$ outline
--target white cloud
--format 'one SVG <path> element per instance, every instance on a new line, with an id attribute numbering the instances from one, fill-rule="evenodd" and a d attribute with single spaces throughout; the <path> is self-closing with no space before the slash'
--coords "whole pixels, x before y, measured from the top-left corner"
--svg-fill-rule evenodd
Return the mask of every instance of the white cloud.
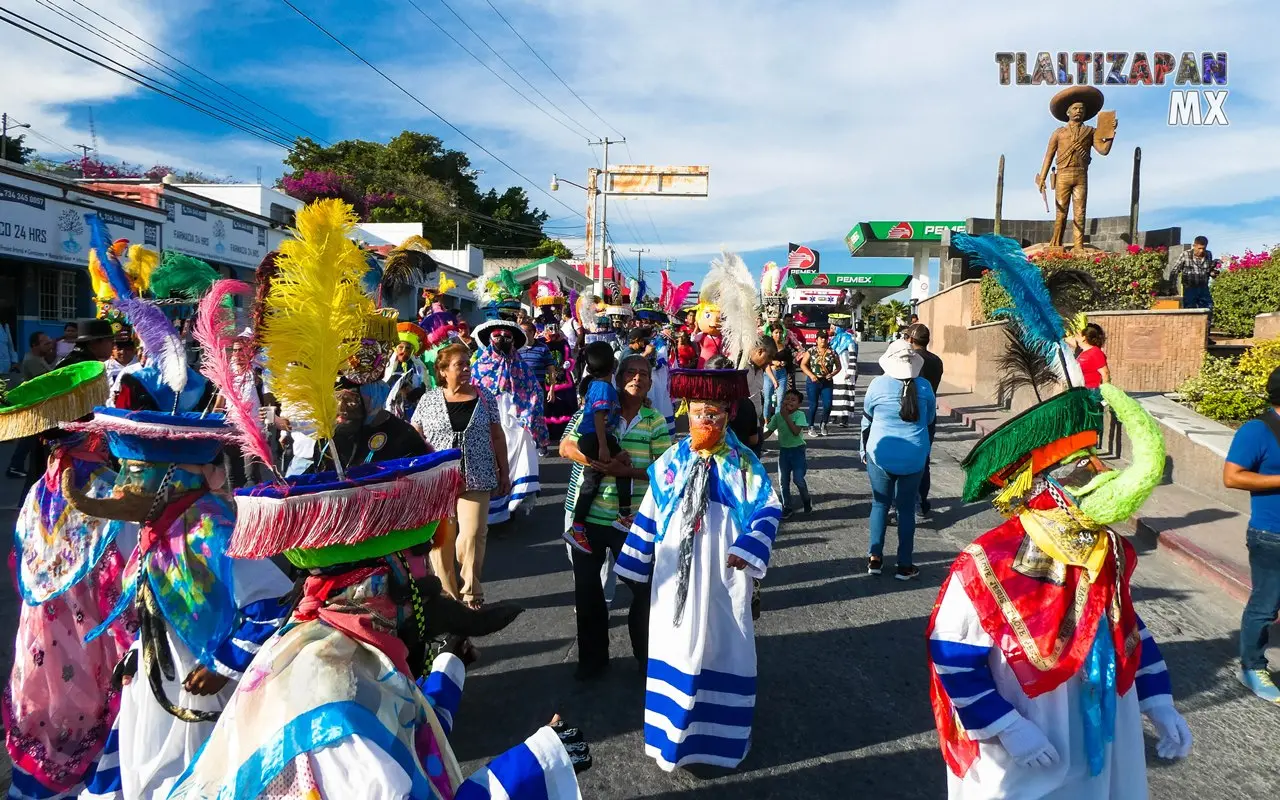
<path id="1" fill-rule="evenodd" d="M 1054 122 L 1045 108 L 1053 88 L 997 85 L 996 50 L 1230 51 L 1231 128 L 1195 130 L 1166 127 L 1168 87 L 1102 87 L 1121 120 L 1116 150 L 1093 164 L 1089 209 L 1094 216 L 1127 213 L 1132 147 L 1143 148 L 1143 219 L 1164 209 L 1256 203 L 1276 196 L 1280 173 L 1280 104 L 1272 93 L 1280 72 L 1257 32 L 1280 22 L 1280 10 L 1266 0 L 1169 0 L 1154 14 L 1143 4 L 1116 4 L 1082 15 L 1062 13 L 1060 3 L 977 2 L 960 9 L 922 0 L 888 3 L 873 8 L 832 0 L 750 5 L 724 0 L 508 0 L 498 4 L 570 84 L 629 139 L 631 155 L 640 162 L 710 164 L 711 196 L 705 200 L 614 201 L 610 233 L 622 249 L 644 242 L 653 260 L 714 252 L 722 244 L 744 251 L 787 242 L 840 238 L 858 220 L 894 218 L 942 219 L 992 215 L 996 159 L 1006 155 L 1005 217 L 1046 217 L 1032 182 Z M 359 26 L 328 9 L 320 18 L 344 23 L 341 35 L 413 92 L 543 187 L 553 171 L 571 178 L 597 163 L 585 144 L 523 101 L 405 6 L 402 16 Z M 266 98 L 275 91 L 331 121 L 331 137 L 384 138 L 405 127 L 435 131 L 487 171 L 484 183 L 511 184 L 515 178 L 349 56 L 319 40 L 301 19 L 276 20 L 270 35 L 295 45 L 278 49 L 270 66 L 251 65 Z M 49 57 L 47 46 L 0 30 L 0 49 L 16 42 L 26 62 L 43 65 L 22 87 L 0 86 L 0 108 L 57 120 L 59 104 L 120 95 L 130 89 L 82 62 Z M 479 0 L 458 0 L 457 9 L 556 103 L 601 135 L 607 130 L 542 68 Z M 272 158 L 264 148 L 202 147 L 197 137 L 151 135 L 111 143 L 134 161 L 160 141 L 176 163 L 209 162 L 240 170 Z M 147 39 L 179 42 L 199 29 L 153 17 L 157 2 L 123 0 L 110 4 L 112 18 L 128 18 Z M 1191 217 L 1181 224 L 1227 242 L 1269 238 L 1274 216 L 1203 225 Z M 530 187 L 532 200 L 556 217 L 571 213 Z M 575 189 L 556 195 L 575 211 L 584 203 Z M 485 58 L 488 53 L 454 23 L 447 26 Z M 52 132 L 71 138 L 85 135 L 64 121 Z M 625 148 L 615 147 L 610 160 L 631 160 Z M 241 76 L 251 67 L 230 63 L 225 68 Z M 662 247 L 650 227 L 649 212 L 660 230 Z"/>

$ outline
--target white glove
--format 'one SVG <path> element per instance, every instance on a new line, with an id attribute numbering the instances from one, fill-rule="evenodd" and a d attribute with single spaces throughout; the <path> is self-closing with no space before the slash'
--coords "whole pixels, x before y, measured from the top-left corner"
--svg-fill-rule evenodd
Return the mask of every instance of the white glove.
<path id="1" fill-rule="evenodd" d="M 1028 767 L 1037 766 L 1048 767 L 1059 762 L 1059 753 L 1040 728 L 1024 717 L 1019 717 L 1016 721 L 997 735 L 1000 743 L 1019 766 Z"/>
<path id="2" fill-rule="evenodd" d="M 1164 759 L 1179 759 L 1187 757 L 1192 750 L 1193 738 L 1190 730 L 1185 720 L 1172 704 L 1162 704 L 1149 709 L 1146 713 L 1147 718 L 1151 721 L 1156 730 L 1158 737 L 1156 749 L 1159 756 Z"/>

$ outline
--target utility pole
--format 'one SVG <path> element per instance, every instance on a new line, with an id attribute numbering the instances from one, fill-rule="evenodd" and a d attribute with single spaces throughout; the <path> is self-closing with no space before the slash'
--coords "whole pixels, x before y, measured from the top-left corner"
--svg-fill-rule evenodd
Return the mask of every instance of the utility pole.
<path id="1" fill-rule="evenodd" d="M 0 114 L 0 162 L 7 160 L 7 132 L 10 126 L 7 113 Z M 15 121 L 12 126 L 16 129 L 21 128 L 26 129 L 30 129 L 30 124 L 18 123 Z"/>
<path id="2" fill-rule="evenodd" d="M 74 147 L 82 149 L 82 155 L 81 166 L 82 178 L 85 177 L 85 169 L 88 159 L 88 153 L 92 148 L 83 144 L 76 144 L 72 146 Z"/>
<path id="3" fill-rule="evenodd" d="M 643 282 L 642 254 L 650 252 L 652 251 L 648 248 L 629 248 L 630 251 L 637 254 L 637 282 Z M 632 302 L 638 302 L 640 298 L 633 298 Z"/>
<path id="4" fill-rule="evenodd" d="M 593 146 L 602 145 L 604 149 L 603 160 L 602 180 L 604 184 L 600 191 L 601 201 L 601 237 L 601 259 L 595 283 L 595 291 L 597 295 L 603 295 L 604 276 L 611 263 L 606 263 L 606 258 L 612 255 L 607 245 L 607 198 L 609 191 L 608 167 L 609 163 L 609 145 L 625 143 L 625 138 L 617 140 L 611 140 L 606 137 L 600 141 L 589 143 Z"/>

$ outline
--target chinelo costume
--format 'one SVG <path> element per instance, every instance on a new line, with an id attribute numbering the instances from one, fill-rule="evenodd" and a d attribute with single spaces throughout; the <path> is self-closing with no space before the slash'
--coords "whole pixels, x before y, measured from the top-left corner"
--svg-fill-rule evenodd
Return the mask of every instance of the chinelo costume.
<path id="1" fill-rule="evenodd" d="M 858 344 L 851 330 L 852 316 L 845 314 L 830 314 L 829 318 L 835 331 L 830 340 L 830 347 L 839 356 L 840 370 L 834 380 L 833 396 L 830 417 L 830 423 L 847 426 L 854 421 L 854 417 L 858 371 Z"/>
<path id="2" fill-rule="evenodd" d="M 470 281 L 468 287 L 477 295 L 480 306 L 489 320 L 499 319 L 514 322 L 522 309 L 520 299 L 523 295 L 523 289 L 510 270 L 502 269 L 496 276 Z"/>
<path id="3" fill-rule="evenodd" d="M 440 271 L 436 289 L 423 289 L 423 296 L 426 303 L 420 323 L 421 328 L 426 332 L 427 338 L 421 357 L 424 369 L 424 381 L 429 389 L 437 388 L 435 365 L 438 352 L 457 335 L 459 319 L 456 311 L 444 307 L 441 298 L 457 284 Z"/>
<path id="4" fill-rule="evenodd" d="M 87 515 L 69 507 L 62 490 L 63 475 L 96 497 L 110 496 L 116 477 L 108 465 L 104 441 L 61 429 L 62 424 L 90 415 L 109 393 L 104 366 L 99 362 L 87 362 L 58 369 L 25 382 L 5 396 L 0 411 L 0 437 L 5 440 L 40 435 L 49 454 L 46 471 L 36 481 L 22 504 L 14 533 L 12 569 L 21 599 L 12 673 L 2 701 L 8 753 L 13 766 L 9 798 L 74 798 L 86 786 L 108 791 L 120 778 L 112 756 L 99 761 L 119 707 L 119 692 L 112 682 L 113 669 L 131 642 L 137 624 L 131 615 L 116 621 L 103 636 L 85 645 L 84 636 L 97 628 L 118 601 L 124 560 L 119 549 L 131 550 L 137 528 Z"/>
<path id="5" fill-rule="evenodd" d="M 672 434 L 675 430 L 675 409 L 670 395 L 669 378 L 672 362 L 671 346 L 667 338 L 660 333 L 660 329 L 668 320 L 668 316 L 659 303 L 644 297 L 644 283 L 640 281 L 636 294 L 640 299 L 635 306 L 635 317 L 651 328 L 650 341 L 655 349 L 651 359 L 652 377 L 649 397 L 650 405 L 664 417 Z"/>
<path id="6" fill-rule="evenodd" d="M 288 622 L 262 647 L 199 756 L 171 792 L 169 798 L 276 797 L 347 800 L 488 798 L 578 800 L 575 770 L 591 763 L 585 744 L 564 744 L 559 731 L 547 727 L 465 779 L 447 741 L 465 678 L 463 660 L 449 651 L 436 658 L 430 672 L 418 680 L 433 611 L 440 601 L 415 580 L 401 551 L 429 544 L 440 520 L 449 515 L 463 486 L 457 449 L 423 456 L 361 465 L 350 470 L 306 475 L 237 492 L 237 523 L 227 549 L 235 558 L 283 556 L 306 573 Z M 371 300 L 363 294 L 346 235 L 357 221 L 349 205 L 324 199 L 298 213 L 299 241 L 282 244 L 281 277 L 292 287 L 272 291 L 262 339 L 277 376 L 277 390 L 314 419 L 321 439 L 332 437 L 337 408 L 331 386 L 359 346 Z M 297 362 L 297 333 L 318 324 L 319 347 L 311 364 Z M 256 422 L 246 417 L 241 422 L 249 436 L 258 437 Z"/>
<path id="7" fill-rule="evenodd" d="M 966 502 L 989 496 L 1008 521 L 978 538 L 959 555 L 943 585 L 928 626 L 931 698 L 948 774 L 949 797 L 966 800 L 998 797 L 1125 800 L 1148 797 L 1141 716 L 1145 714 L 1158 732 L 1157 753 L 1163 758 L 1185 757 L 1191 750 L 1192 734 L 1174 706 L 1167 669 L 1154 638 L 1135 611 L 1129 588 L 1137 557 L 1130 544 L 1107 526 L 1129 519 L 1160 481 L 1166 460 L 1159 425 L 1136 401 L 1109 383 L 1099 393 L 1085 389 L 1078 368 L 1063 341 L 1063 325 L 1039 274 L 1012 239 L 952 234 L 952 242 L 993 270 L 1014 301 L 1014 319 L 1024 344 L 1054 365 L 1068 390 L 1013 418 L 981 440 L 964 461 Z M 1132 467 L 1110 472 L 1096 456 L 1104 399 L 1133 442 Z"/>
<path id="8" fill-rule="evenodd" d="M 522 506 L 526 513 L 531 512 L 534 500 L 540 490 L 538 448 L 546 446 L 549 438 L 544 412 L 542 383 L 518 356 L 518 350 L 525 345 L 525 334 L 516 323 L 494 318 L 475 328 L 474 335 L 481 347 L 472 366 L 472 373 L 477 384 L 487 390 L 497 401 L 502 427 L 507 440 L 511 488 L 507 495 L 499 495 L 495 492 L 490 501 L 489 524 L 493 525 L 508 521 L 513 513 Z M 492 345 L 492 334 L 500 329 L 512 336 L 510 349 L 504 352 Z"/>
<path id="9" fill-rule="evenodd" d="M 670 395 L 689 407 L 690 433 L 649 467 L 649 487 L 616 563 L 616 575 L 652 586 L 646 687 L 645 752 L 667 771 L 694 763 L 736 768 L 749 751 L 756 690 L 756 657 L 751 606 L 753 582 L 765 576 L 781 516 L 781 507 L 767 473 L 751 449 L 739 442 L 728 426 L 730 414 L 747 394 L 747 375 L 743 370 L 671 370 Z M 731 299 L 728 292 L 722 297 L 740 318 L 729 324 L 730 330 L 754 328 L 756 312 L 745 291 L 741 300 Z M 729 338 L 731 359 L 746 359 L 739 339 Z M 741 259 L 729 256 L 712 268 L 736 271 Z"/>
<path id="10" fill-rule="evenodd" d="M 384 379 L 391 389 L 386 405 L 388 411 L 405 420 L 411 419 L 419 399 L 426 389 L 425 366 L 420 357 L 429 344 L 429 336 L 421 326 L 411 322 L 399 322 L 396 327 L 399 342 L 408 348 L 408 358 L 405 362 L 393 357 L 388 364 Z"/>

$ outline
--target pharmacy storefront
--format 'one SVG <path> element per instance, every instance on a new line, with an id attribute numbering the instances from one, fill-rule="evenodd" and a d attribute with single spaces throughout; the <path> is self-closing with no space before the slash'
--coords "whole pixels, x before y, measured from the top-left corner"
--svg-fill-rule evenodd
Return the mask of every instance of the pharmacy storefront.
<path id="1" fill-rule="evenodd" d="M 267 254 L 278 247 L 289 234 L 281 226 L 267 218 L 221 205 L 207 198 L 169 186 L 164 188 L 159 200 L 166 217 L 165 228 L 165 248 L 198 258 L 214 266 L 222 275 L 254 283 L 256 269 Z"/>
<path id="2" fill-rule="evenodd" d="M 111 240 L 122 239 L 158 250 L 165 246 L 162 230 L 165 215 L 153 208 L 90 191 L 71 183 L 0 165 L 0 327 L 0 350 L 11 343 L 18 360 L 27 351 L 29 335 L 41 330 L 56 338 L 62 335 L 64 324 L 95 315 L 88 272 L 89 228 L 86 215 L 97 214 L 106 225 Z"/>

